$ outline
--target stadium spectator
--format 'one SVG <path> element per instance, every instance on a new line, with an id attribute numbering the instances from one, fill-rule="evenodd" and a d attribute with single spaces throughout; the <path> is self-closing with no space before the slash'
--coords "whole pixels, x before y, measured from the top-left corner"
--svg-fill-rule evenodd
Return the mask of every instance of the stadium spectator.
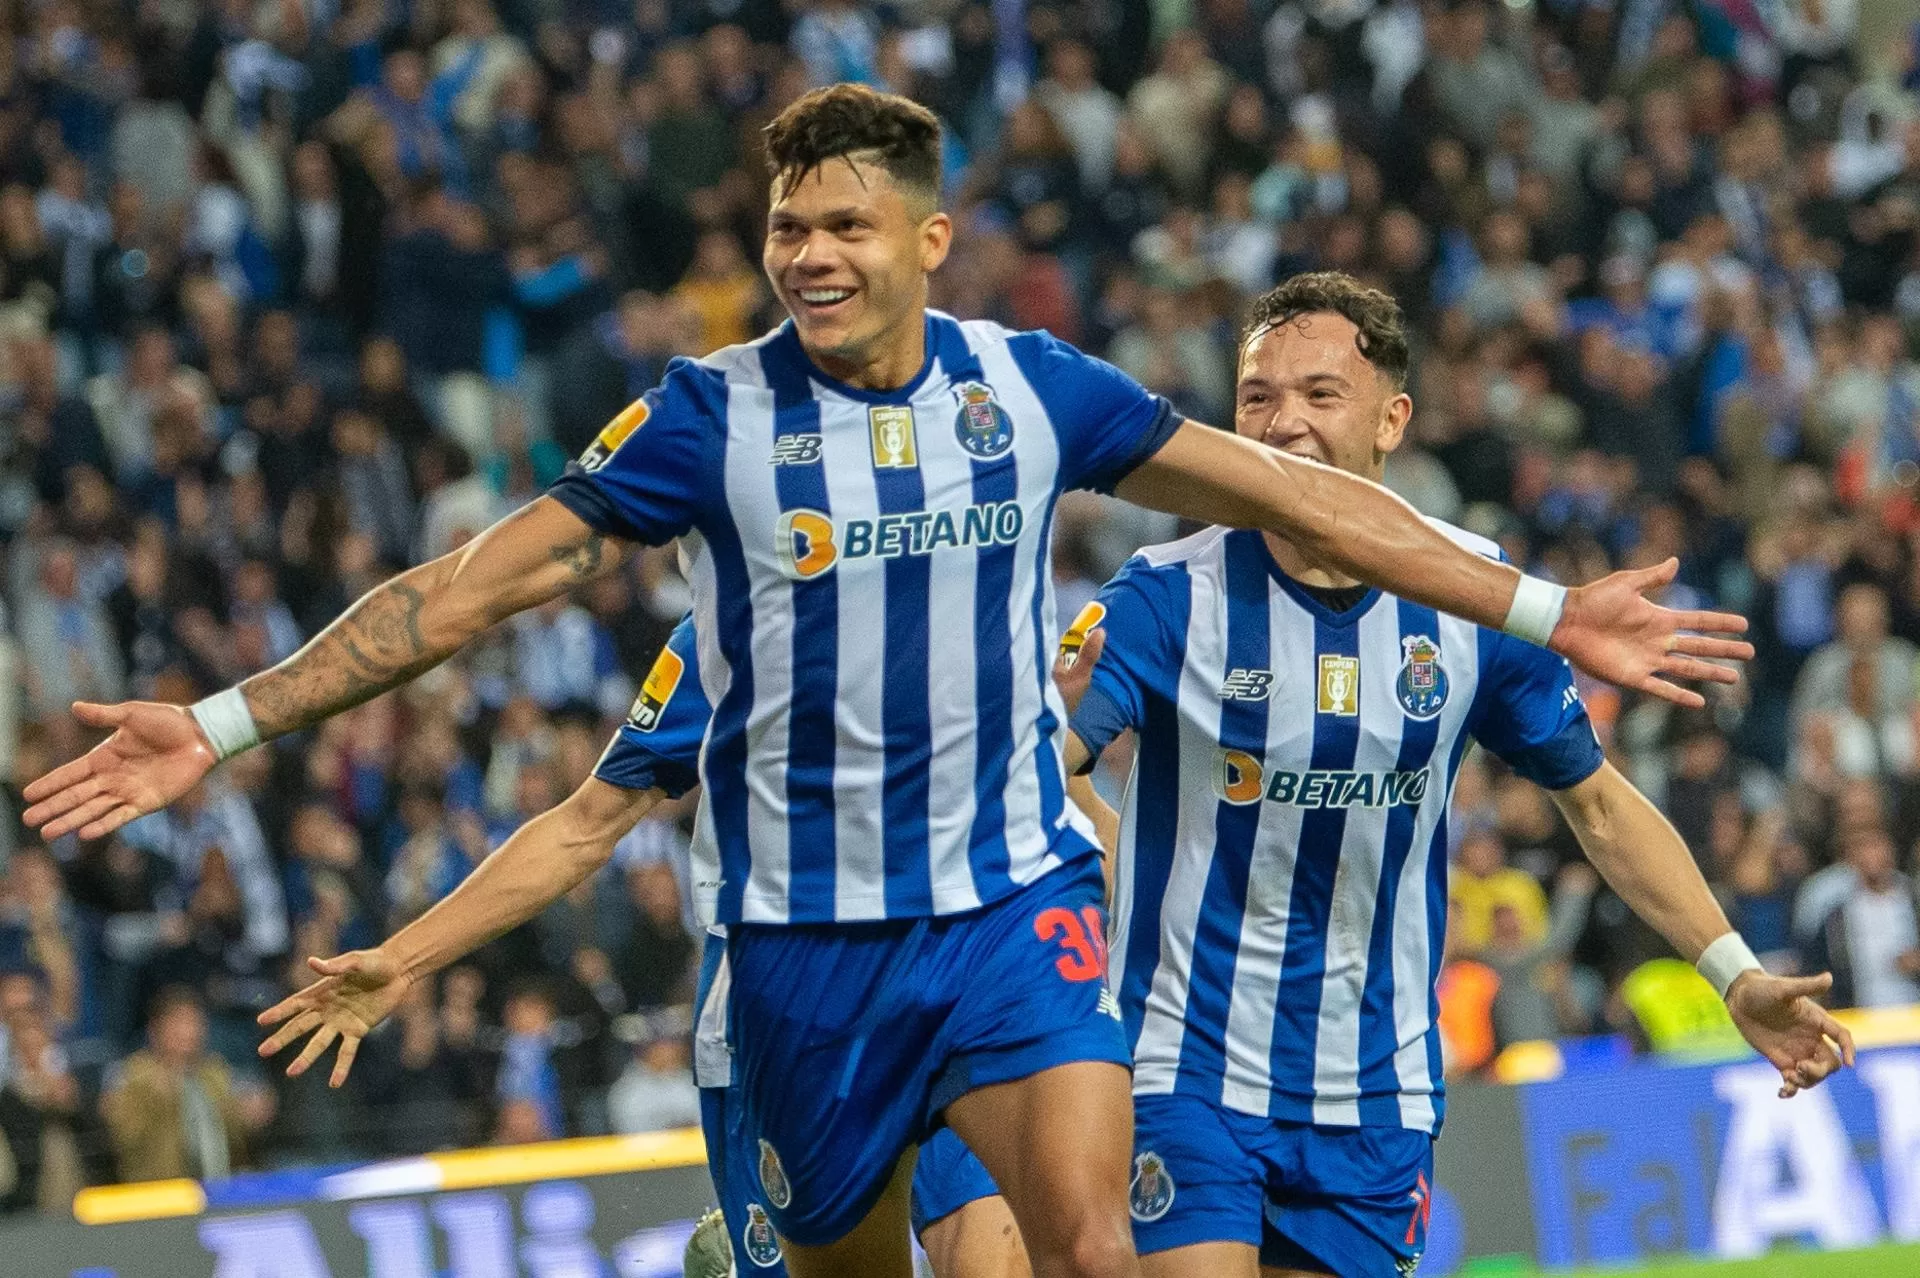
<path id="1" fill-rule="evenodd" d="M 1854 875 L 1844 897 L 1825 916 L 1810 947 L 1808 970 L 1833 970 L 1836 998 L 1842 1006 L 1889 1007 L 1920 1003 L 1920 909 L 1912 880 L 1899 870 L 1894 843 L 1882 830 L 1864 830 L 1854 835 L 1847 846 L 1846 861 Z"/>
<path id="2" fill-rule="evenodd" d="M 266 1093 L 239 1090 L 227 1064 L 206 1049 L 207 1021 L 198 997 L 186 989 L 170 988 L 156 997 L 149 1011 L 148 1047 L 128 1057 L 102 1099 L 102 1112 L 114 1144 L 120 1177 L 128 1181 L 188 1177 L 221 1180 L 249 1161 L 248 1140 L 270 1117 L 271 1103 Z"/>

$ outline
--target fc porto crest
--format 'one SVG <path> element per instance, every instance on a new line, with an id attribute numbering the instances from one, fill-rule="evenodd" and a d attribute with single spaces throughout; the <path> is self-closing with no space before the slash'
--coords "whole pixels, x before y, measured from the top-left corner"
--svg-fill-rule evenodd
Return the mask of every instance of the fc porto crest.
<path id="1" fill-rule="evenodd" d="M 991 388 L 979 382 L 965 382 L 954 387 L 953 392 L 959 404 L 956 420 L 956 436 L 963 449 L 977 460 L 994 460 L 1005 454 L 1013 444 L 1013 425 L 1011 417 L 995 398 Z"/>
<path id="2" fill-rule="evenodd" d="M 777 1153 L 768 1141 L 762 1139 L 758 1141 L 760 1154 L 758 1170 L 760 1180 L 769 1202 L 777 1209 L 785 1209 L 791 1203 L 791 1187 Z"/>
<path id="3" fill-rule="evenodd" d="M 1163 1159 L 1156 1153 L 1148 1150 L 1135 1157 L 1129 1195 L 1130 1214 L 1134 1220 L 1144 1223 L 1152 1223 L 1164 1217 L 1170 1209 L 1175 1197 L 1175 1185 Z"/>
<path id="4" fill-rule="evenodd" d="M 1446 702 L 1449 692 L 1449 679 L 1441 663 L 1438 644 L 1426 634 L 1404 636 L 1401 641 L 1404 656 L 1396 686 L 1397 698 L 1407 716 L 1417 721 L 1429 720 L 1438 715 Z"/>
<path id="5" fill-rule="evenodd" d="M 750 1261 L 757 1267 L 770 1268 L 780 1261 L 781 1255 L 775 1231 L 764 1208 L 759 1203 L 748 1203 L 747 1207 L 748 1221 L 742 1236 L 743 1250 Z"/>

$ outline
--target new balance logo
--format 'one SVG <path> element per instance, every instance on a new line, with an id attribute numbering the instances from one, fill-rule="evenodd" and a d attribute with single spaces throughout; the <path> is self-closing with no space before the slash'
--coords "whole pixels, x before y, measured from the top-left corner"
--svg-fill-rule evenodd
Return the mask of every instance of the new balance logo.
<path id="1" fill-rule="evenodd" d="M 1116 996 L 1112 992 L 1110 988 L 1103 987 L 1100 992 L 1098 1003 L 1099 1011 L 1117 1021 L 1122 1020 L 1122 1012 Z"/>
<path id="2" fill-rule="evenodd" d="M 819 461 L 822 448 L 822 436 L 818 434 L 795 434 L 777 437 L 768 463 L 775 466 L 806 464 Z"/>
<path id="3" fill-rule="evenodd" d="M 1245 668 L 1235 668 L 1227 674 L 1219 692 L 1220 698 L 1247 701 L 1259 701 L 1267 699 L 1270 695 L 1274 676 L 1271 671 Z"/>

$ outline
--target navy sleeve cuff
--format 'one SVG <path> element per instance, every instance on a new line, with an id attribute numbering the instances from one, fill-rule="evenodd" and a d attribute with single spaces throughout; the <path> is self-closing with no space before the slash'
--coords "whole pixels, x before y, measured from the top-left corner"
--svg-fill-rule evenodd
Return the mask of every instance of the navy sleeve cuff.
<path id="1" fill-rule="evenodd" d="M 571 462 L 564 474 L 547 489 L 547 493 L 597 532 L 626 540 L 650 543 L 641 531 L 624 518 L 618 505 L 577 462 Z"/>
<path id="2" fill-rule="evenodd" d="M 593 775 L 605 783 L 627 790 L 659 789 L 670 798 L 679 798 L 699 783 L 697 772 L 683 765 L 655 756 L 624 754 L 605 760 L 595 768 Z"/>
<path id="3" fill-rule="evenodd" d="M 1564 726 L 1558 735 L 1527 750 L 1524 754 L 1509 761 L 1518 775 L 1548 790 L 1565 790 L 1587 779 L 1597 771 L 1606 759 L 1588 719 L 1583 716 Z"/>
<path id="4" fill-rule="evenodd" d="M 1083 772 L 1091 769 L 1092 765 L 1112 742 L 1129 726 L 1124 712 L 1116 700 L 1096 685 L 1088 688 L 1070 719 L 1070 728 L 1088 749 L 1091 757 Z"/>
<path id="5" fill-rule="evenodd" d="M 1153 423 L 1142 434 L 1131 453 L 1122 461 L 1108 471 L 1093 477 L 1088 487 L 1096 491 L 1110 495 L 1115 487 L 1138 467 L 1156 453 L 1184 423 L 1185 419 L 1175 412 L 1170 402 L 1156 396 L 1159 411 Z"/>

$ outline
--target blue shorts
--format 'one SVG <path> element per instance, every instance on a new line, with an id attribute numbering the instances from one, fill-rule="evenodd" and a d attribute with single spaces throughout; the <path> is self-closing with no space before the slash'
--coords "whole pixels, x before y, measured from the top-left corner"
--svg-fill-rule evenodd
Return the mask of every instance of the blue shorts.
<path id="1" fill-rule="evenodd" d="M 914 1235 L 923 1236 L 927 1227 L 952 1214 L 973 1201 L 999 1195 L 998 1187 L 979 1159 L 950 1128 L 940 1128 L 921 1147 L 912 1184 L 911 1201 L 911 1221 Z"/>
<path id="2" fill-rule="evenodd" d="M 1397 1128 L 1319 1127 L 1247 1115 L 1189 1095 L 1136 1096 L 1136 1140 L 1130 1199 L 1135 1245 L 1142 1256 L 1204 1242 L 1237 1242 L 1259 1247 L 1262 1265 L 1329 1272 L 1344 1278 L 1397 1278 L 1425 1247 L 1433 1172 L 1433 1138 L 1427 1133 Z"/>
<path id="3" fill-rule="evenodd" d="M 1087 856 L 986 907 L 960 915 L 860 924 L 788 926 L 740 925 L 729 929 L 728 958 L 732 983 L 729 1038 L 745 1126 L 754 1143 L 760 1198 L 782 1238 L 817 1247 L 841 1239 L 871 1211 L 905 1150 L 930 1136 L 947 1104 L 970 1091 L 1078 1061 L 1130 1061 L 1116 1006 L 1105 994 L 1104 889 L 1098 858 Z"/>
<path id="4" fill-rule="evenodd" d="M 785 1278 L 785 1268 L 759 1190 L 754 1164 L 756 1152 L 737 1119 L 740 1109 L 737 1093 L 716 1069 L 702 1083 L 701 1115 L 711 1174 L 735 1258 L 736 1273 L 768 1270 L 767 1278 Z M 973 1201 L 999 1194 L 998 1188 L 981 1162 L 953 1131 L 942 1126 L 921 1146 L 910 1195 L 914 1235 Z M 727 951 L 723 940 L 709 935 L 701 963 L 695 1008 L 707 1010 Z"/>

